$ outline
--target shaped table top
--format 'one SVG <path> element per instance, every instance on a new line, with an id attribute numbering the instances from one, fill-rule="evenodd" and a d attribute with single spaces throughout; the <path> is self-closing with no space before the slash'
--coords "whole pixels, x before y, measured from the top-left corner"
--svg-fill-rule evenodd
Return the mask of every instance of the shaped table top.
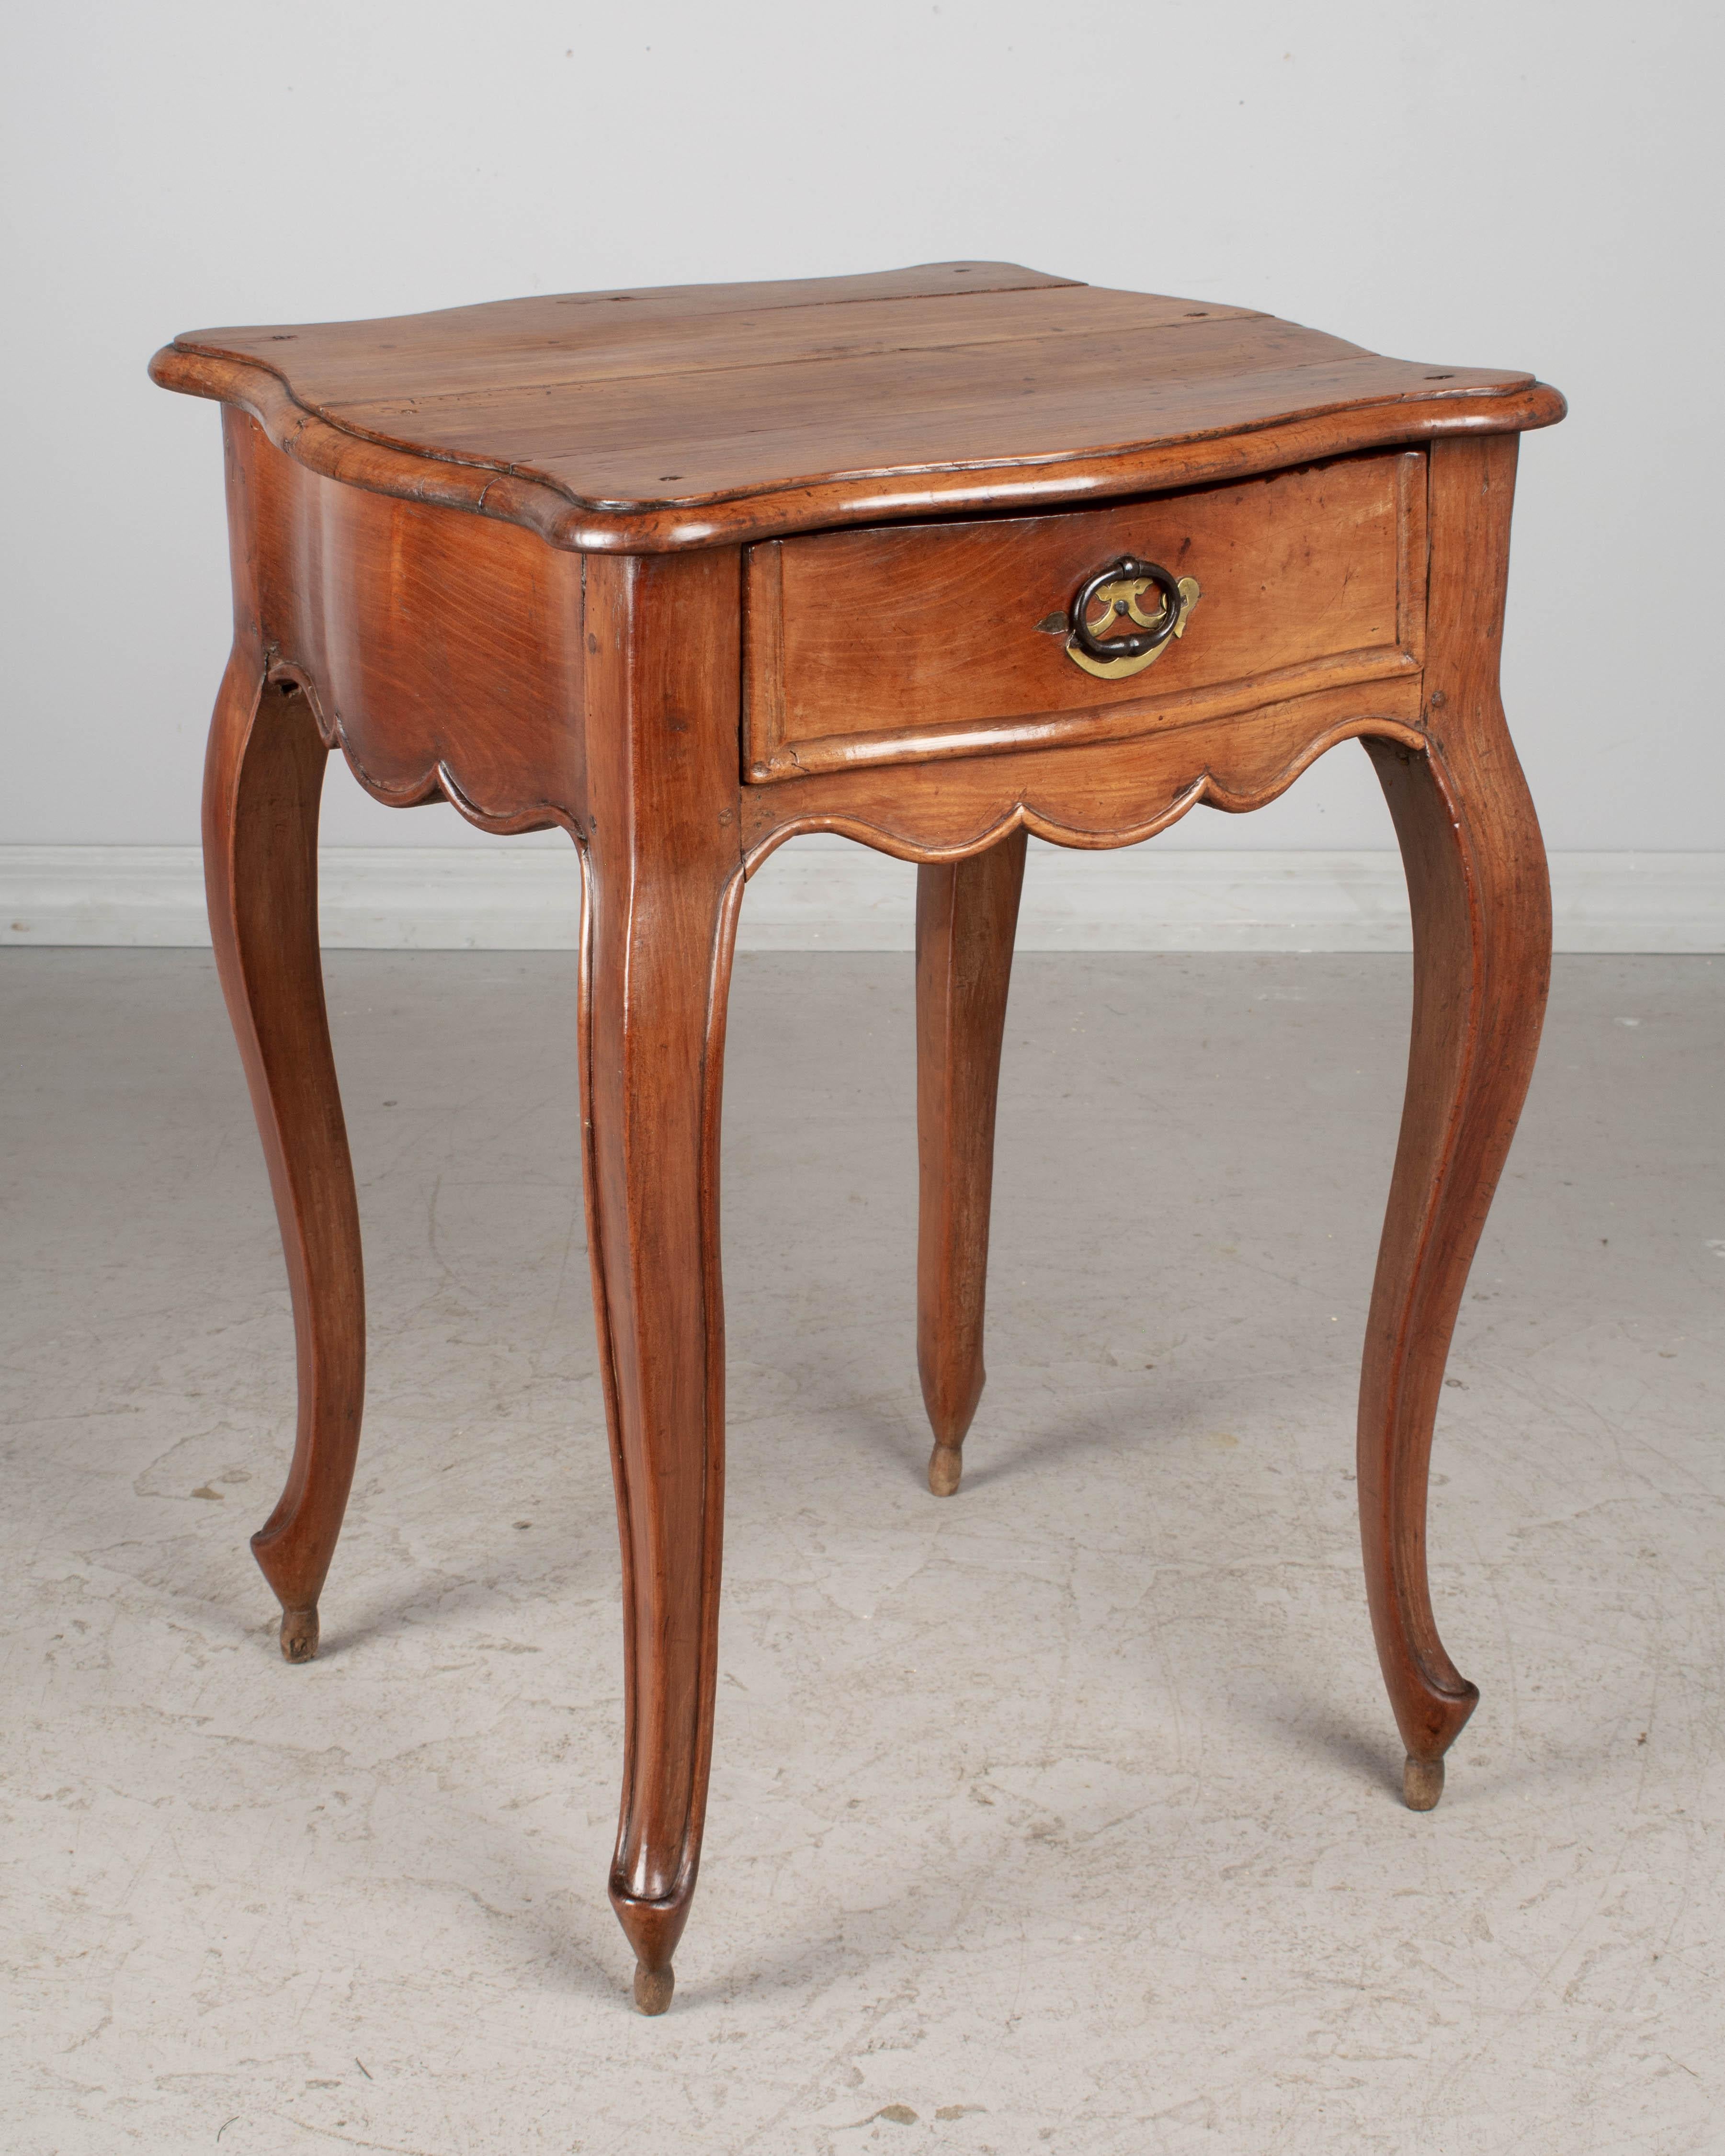
<path id="1" fill-rule="evenodd" d="M 536 297 L 376 321 L 189 331 L 156 356 L 150 371 L 162 385 L 243 407 L 285 453 L 328 478 L 521 522 L 562 547 L 644 552 L 750 540 L 824 526 L 990 509 L 1049 507 L 1191 485 L 1446 432 L 1522 430 L 1562 418 L 1563 398 L 1527 374 L 1403 362 L 1249 309 L 1096 288 L 1004 264 L 946 263 L 855 277 Z"/>

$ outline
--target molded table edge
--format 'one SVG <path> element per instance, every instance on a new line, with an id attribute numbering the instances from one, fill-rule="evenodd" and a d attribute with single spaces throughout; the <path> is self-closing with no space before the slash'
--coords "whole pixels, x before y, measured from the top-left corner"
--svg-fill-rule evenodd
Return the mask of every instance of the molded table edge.
<path id="1" fill-rule="evenodd" d="M 282 377 L 264 366 L 187 352 L 170 343 L 150 361 L 150 377 L 162 388 L 233 405 L 249 413 L 275 447 L 316 474 L 376 493 L 487 516 L 530 528 L 555 547 L 571 552 L 654 553 L 745 543 L 838 526 L 998 510 L 1053 509 L 1131 494 L 1168 491 L 1335 455 L 1451 435 L 1527 431 L 1557 423 L 1568 409 L 1561 393 L 1532 378 L 1504 391 L 1321 406 L 1245 428 L 1201 433 L 1086 455 L 1060 454 L 975 465 L 861 473 L 698 501 L 608 505 L 579 500 L 551 480 L 519 470 L 391 446 L 309 412 L 295 400 Z"/>

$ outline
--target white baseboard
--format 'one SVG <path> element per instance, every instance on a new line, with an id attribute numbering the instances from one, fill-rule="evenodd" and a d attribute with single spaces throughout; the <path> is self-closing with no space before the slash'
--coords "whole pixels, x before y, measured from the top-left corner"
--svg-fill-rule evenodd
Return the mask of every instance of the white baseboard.
<path id="1" fill-rule="evenodd" d="M 1408 911 L 1399 859 L 1391 851 L 1199 851 L 1147 846 L 1099 855 L 1032 844 L 1018 944 L 1024 950 L 1394 952 L 1409 948 Z M 578 925 L 578 873 L 567 849 L 499 843 L 490 846 L 325 848 L 320 861 L 323 937 L 331 948 L 544 949 L 573 947 Z M 0 943 L 191 947 L 208 944 L 199 855 L 194 847 L 0 846 Z M 1557 948 L 1566 952 L 1718 952 L 1725 950 L 1725 853 L 1570 852 L 1552 855 Z M 908 865 L 835 838 L 793 840 L 761 869 L 742 906 L 739 947 L 747 950 L 907 950 L 911 947 L 915 875 Z"/>

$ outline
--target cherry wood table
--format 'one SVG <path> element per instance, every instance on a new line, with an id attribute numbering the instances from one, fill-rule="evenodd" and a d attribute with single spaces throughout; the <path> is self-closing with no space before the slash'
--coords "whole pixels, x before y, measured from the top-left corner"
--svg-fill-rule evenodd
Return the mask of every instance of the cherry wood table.
<path id="1" fill-rule="evenodd" d="M 636 2004 L 662 2012 L 696 1876 L 711 1750 L 725 1439 L 716 1152 L 727 979 L 746 879 L 793 833 L 835 830 L 919 865 L 916 964 L 921 1196 L 918 1349 L 936 1496 L 952 1496 L 980 1391 L 995 1088 L 1027 830 L 1068 846 L 1116 847 L 1151 837 L 1200 803 L 1236 812 L 1269 802 L 1336 743 L 1361 741 L 1386 793 L 1406 864 L 1414 930 L 1414 1014 L 1406 1098 L 1364 1348 L 1358 1483 L 1370 1610 L 1415 1810 L 1438 1802 L 1446 1752 L 1478 1699 L 1440 1643 L 1427 1585 L 1425 1511 L 1434 1418 L 1457 1304 L 1529 1079 L 1548 985 L 1550 907 L 1541 835 L 1498 701 L 1498 663 L 1518 433 L 1560 418 L 1563 399 L 1527 375 L 1399 362 L 1253 311 L 1106 290 L 978 261 L 840 279 L 540 297 L 393 320 L 182 335 L 153 360 L 157 382 L 223 404 L 235 634 L 208 740 L 203 832 L 213 939 L 265 1147 L 291 1282 L 298 1349 L 298 1435 L 285 1491 L 251 1546 L 280 1603 L 286 1659 L 309 1660 L 360 1437 L 364 1345 L 360 1228 L 320 973 L 316 855 L 320 788 L 332 747 L 377 798 L 407 806 L 442 797 L 488 830 L 567 829 L 582 863 L 581 1053 L 588 1238 L 622 1541 L 626 1708 L 622 1814 L 609 1893 L 637 1958 Z"/>

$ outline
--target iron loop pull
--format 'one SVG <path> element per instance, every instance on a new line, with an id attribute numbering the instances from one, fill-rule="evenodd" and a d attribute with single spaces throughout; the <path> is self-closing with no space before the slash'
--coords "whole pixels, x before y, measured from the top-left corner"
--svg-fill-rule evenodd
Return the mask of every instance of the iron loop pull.
<path id="1" fill-rule="evenodd" d="M 1089 578 L 1080 589 L 1068 615 L 1067 655 L 1085 671 L 1100 678 L 1116 679 L 1136 674 L 1153 662 L 1171 640 L 1183 634 L 1188 617 L 1202 593 L 1195 579 L 1178 578 L 1158 564 L 1127 555 Z M 1111 637 L 1098 634 L 1122 615 L 1137 625 L 1131 632 Z M 1153 587 L 1161 601 L 1157 613 L 1147 615 L 1138 602 Z M 1090 610 L 1100 603 L 1106 609 L 1099 621 L 1091 622 Z"/>

